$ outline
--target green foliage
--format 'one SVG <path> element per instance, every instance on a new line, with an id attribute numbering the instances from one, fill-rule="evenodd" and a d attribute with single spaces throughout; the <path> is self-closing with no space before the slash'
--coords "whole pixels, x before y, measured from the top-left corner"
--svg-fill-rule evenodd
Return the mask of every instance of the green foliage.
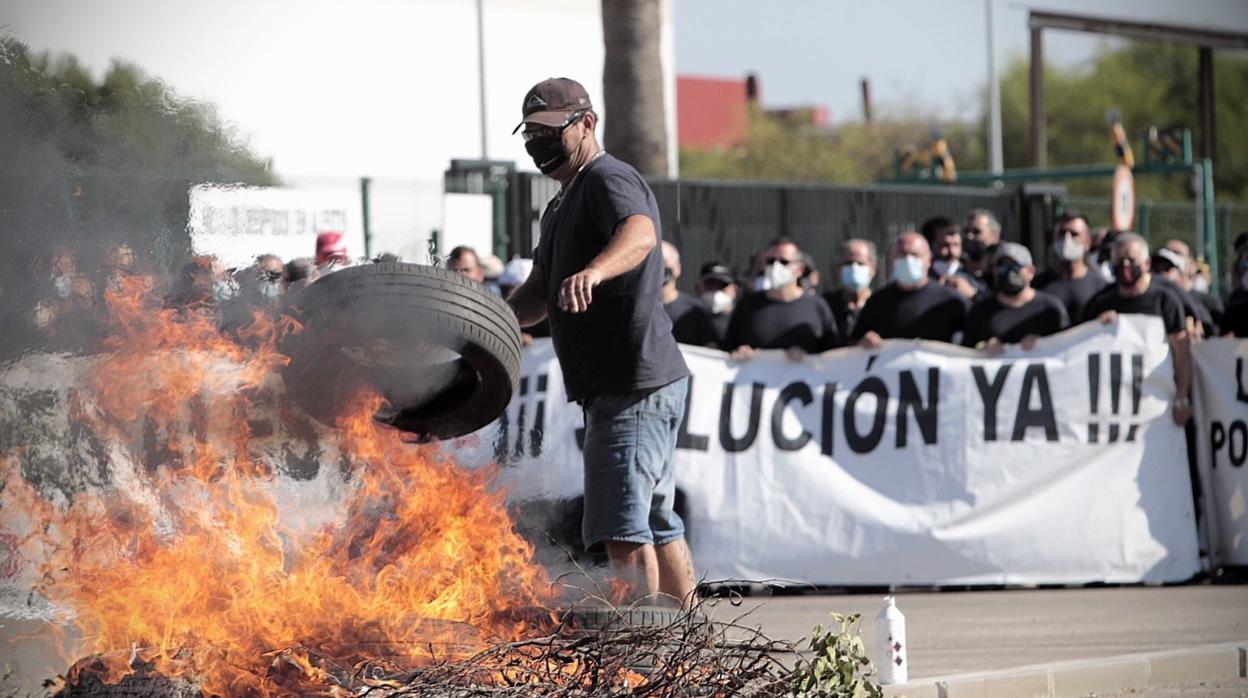
<path id="1" fill-rule="evenodd" d="M 10 263 L 44 255 L 51 244 L 69 244 L 79 251 L 80 267 L 88 267 L 109 242 L 128 240 L 139 254 L 166 266 L 187 252 L 186 222 L 189 186 L 201 182 L 274 183 L 268 162 L 257 159 L 221 121 L 211 106 L 178 97 L 170 88 L 131 65 L 115 62 L 99 83 L 73 56 L 32 55 L 26 46 L 9 37 L 0 37 L 0 104 L 4 105 L 0 128 L 0 256 Z"/>
<path id="2" fill-rule="evenodd" d="M 921 147 L 929 141 L 933 131 L 940 131 L 948 141 L 959 167 L 983 165 L 983 143 L 972 126 L 963 124 L 942 124 L 912 116 L 869 124 L 851 123 L 829 129 L 794 127 L 785 121 L 759 112 L 750 115 L 746 136 L 736 147 L 710 151 L 682 150 L 680 156 L 680 177 L 691 179 L 729 179 L 733 180 L 865 183 L 893 176 L 893 150 L 900 145 L 913 144 Z"/>
<path id="3" fill-rule="evenodd" d="M 1195 149 L 1199 144 L 1197 48 L 1148 42 L 1130 42 L 1114 48 L 1106 47 L 1089 65 L 1062 69 L 1049 65 L 1045 69 L 1045 102 L 1048 165 L 1054 166 L 1084 164 L 1112 164 L 1116 161 L 1105 123 L 1106 112 L 1119 111 L 1138 163 L 1142 158 L 1140 137 L 1151 125 L 1163 130 L 1175 127 L 1192 128 Z M 1214 162 L 1215 191 L 1219 200 L 1248 200 L 1248 85 L 1248 59 L 1235 53 L 1214 51 L 1216 147 Z M 1018 58 L 1002 73 L 1001 85 L 1004 163 L 1007 168 L 1029 167 L 1029 72 L 1027 58 Z M 1183 200 L 1191 197 L 1189 176 L 1182 174 L 1137 178 L 1137 196 L 1156 199 Z M 1085 180 L 1066 183 L 1072 195 L 1109 196 L 1110 181 Z M 986 129 L 986 115 L 980 123 Z"/>
<path id="4" fill-rule="evenodd" d="M 835 626 L 827 629 L 820 625 L 813 628 L 809 646 L 812 656 L 810 660 L 799 660 L 795 666 L 790 686 L 791 694 L 800 698 L 882 698 L 883 692 L 879 685 L 870 679 L 874 672 L 858 627 L 860 614 L 847 615 L 831 613 Z"/>

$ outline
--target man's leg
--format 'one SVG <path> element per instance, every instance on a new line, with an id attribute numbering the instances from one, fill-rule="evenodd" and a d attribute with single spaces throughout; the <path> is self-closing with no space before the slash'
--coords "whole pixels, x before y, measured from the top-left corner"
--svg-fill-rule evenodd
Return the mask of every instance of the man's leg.
<path id="1" fill-rule="evenodd" d="M 687 610 L 692 607 L 695 596 L 696 579 L 695 581 L 691 552 L 684 537 L 656 546 L 654 551 L 657 561 L 658 589 L 661 594 L 678 600 L 682 608 Z"/>
<path id="2" fill-rule="evenodd" d="M 638 601 L 645 603 L 656 603 L 660 589 L 660 568 L 656 555 L 655 546 L 649 544 L 614 541 L 605 541 L 605 547 L 613 568 L 618 578 L 625 582 L 629 589 L 629 598 L 623 600 L 627 603 Z"/>

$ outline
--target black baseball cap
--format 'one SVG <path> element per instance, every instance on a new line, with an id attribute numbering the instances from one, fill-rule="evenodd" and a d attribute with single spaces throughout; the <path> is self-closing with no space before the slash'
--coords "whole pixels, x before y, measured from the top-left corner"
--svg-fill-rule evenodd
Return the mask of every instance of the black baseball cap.
<path id="1" fill-rule="evenodd" d="M 592 104 L 584 87 L 577 81 L 567 78 L 550 78 L 537 84 L 526 93 L 522 107 L 522 122 L 513 130 L 513 134 L 526 124 L 531 123 L 543 126 L 555 127 L 564 126 L 575 112 L 592 109 Z"/>
<path id="2" fill-rule="evenodd" d="M 730 285 L 735 283 L 731 270 L 727 267 L 716 262 L 711 262 L 706 264 L 701 268 L 700 275 L 700 279 L 704 280 L 711 279 L 719 281 L 726 285 Z"/>

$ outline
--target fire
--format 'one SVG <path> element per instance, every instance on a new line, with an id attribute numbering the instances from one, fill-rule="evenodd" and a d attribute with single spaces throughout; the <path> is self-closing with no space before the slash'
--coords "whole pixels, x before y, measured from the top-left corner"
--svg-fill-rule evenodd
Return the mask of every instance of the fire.
<path id="1" fill-rule="evenodd" d="M 30 522 L 21 545 L 28 559 L 43 560 L 36 589 L 71 615 L 83 638 L 64 649 L 67 658 L 103 656 L 102 679 L 113 682 L 131 672 L 133 654 L 167 676 L 194 676 L 210 696 L 334 694 L 332 675 L 374 660 L 410 667 L 468 655 L 492 643 L 519 639 L 529 627 L 518 609 L 545 608 L 553 599 L 552 587 L 507 515 L 502 493 L 492 488 L 492 470 L 462 470 L 435 446 L 414 446 L 371 418 L 380 398 L 362 394 L 335 430 L 309 425 L 284 402 L 279 371 L 287 359 L 276 349 L 279 336 L 300 329 L 289 318 L 277 323 L 259 313 L 241 328 L 223 333 L 213 317 L 162 307 L 141 280 L 128 280 L 106 294 L 112 333 L 73 401 L 71 417 L 105 443 L 112 489 L 77 495 L 69 507 L 43 500 L 18 474 L 14 454 L 0 454 L 6 473 L 0 510 Z M 349 493 L 320 521 L 290 520 L 271 442 L 294 422 L 318 430 L 331 447 L 320 455 L 320 466 L 340 473 Z"/>

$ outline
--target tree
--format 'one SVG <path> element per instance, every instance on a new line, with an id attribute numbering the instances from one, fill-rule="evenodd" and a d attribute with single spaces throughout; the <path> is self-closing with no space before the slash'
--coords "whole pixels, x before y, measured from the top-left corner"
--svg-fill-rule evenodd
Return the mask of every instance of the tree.
<path id="1" fill-rule="evenodd" d="M 668 176 L 663 77 L 659 46 L 662 24 L 660 0 L 601 0 L 601 9 L 605 50 L 603 74 L 605 123 L 604 145 L 607 150 L 648 176 Z"/>
<path id="2" fill-rule="evenodd" d="M 682 149 L 680 169 L 683 178 L 846 183 L 867 183 L 893 177 L 894 173 L 894 150 L 909 144 L 921 148 L 937 131 L 947 139 L 960 167 L 981 167 L 984 159 L 982 142 L 972 125 L 938 122 L 914 116 L 879 120 L 869 124 L 853 122 L 830 129 L 795 126 L 789 121 L 753 108 L 750 115 L 745 138 L 739 143 L 726 148 L 708 151 Z"/>
<path id="3" fill-rule="evenodd" d="M 1198 125 L 1197 49 L 1149 42 L 1130 42 L 1120 47 L 1103 49 L 1087 67 L 1045 67 L 1047 153 L 1049 166 L 1116 162 L 1107 134 L 1105 115 L 1108 110 L 1119 110 L 1138 162 L 1142 158 L 1140 137 L 1151 125 L 1163 130 L 1176 127 L 1192 128 L 1195 139 Z M 1214 189 L 1219 200 L 1248 200 L 1248 102 L 1248 60 L 1237 54 L 1215 51 L 1215 87 L 1217 139 L 1214 163 Z M 1001 88 L 1004 155 L 1006 168 L 1028 167 L 1029 77 L 1027 60 L 1020 58 L 1013 61 L 1003 75 Z M 1192 196 L 1188 174 L 1136 178 L 1138 196 L 1169 200 L 1185 200 Z M 1067 185 L 1072 194 L 1108 196 L 1110 182 L 1106 180 L 1070 180 Z M 986 130 L 986 110 L 980 125 Z"/>
<path id="4" fill-rule="evenodd" d="M 53 244 L 65 244 L 77 250 L 82 268 L 95 266 L 109 243 L 124 241 L 164 269 L 190 253 L 186 229 L 189 186 L 202 182 L 273 184 L 269 163 L 255 157 L 220 120 L 211 106 L 178 97 L 171 89 L 132 65 L 115 62 L 98 84 L 73 56 L 31 55 L 27 47 L 13 38 L 0 38 L 0 104 L 5 104 L 0 132 L 0 257 L 11 266 L 3 278 L 28 278 L 32 261 L 45 255 Z"/>

